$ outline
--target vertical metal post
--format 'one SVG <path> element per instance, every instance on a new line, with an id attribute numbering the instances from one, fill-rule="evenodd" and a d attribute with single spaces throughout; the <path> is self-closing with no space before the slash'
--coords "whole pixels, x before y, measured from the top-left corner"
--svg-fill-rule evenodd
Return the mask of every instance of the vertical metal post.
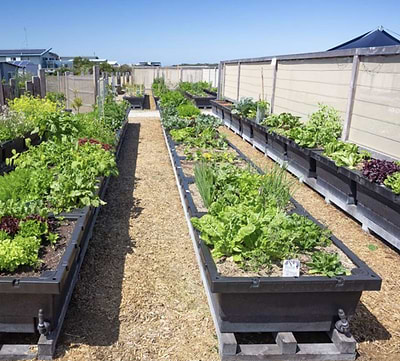
<path id="1" fill-rule="evenodd" d="M 271 65 L 273 68 L 273 69 L 272 88 L 270 106 L 270 112 L 271 114 L 274 112 L 274 108 L 276 89 L 277 72 L 278 66 L 278 62 L 277 58 L 273 58 L 271 61 Z"/>
<path id="2" fill-rule="evenodd" d="M 92 104 L 96 104 L 97 98 L 97 97 L 99 94 L 99 89 L 98 85 L 100 74 L 100 70 L 98 65 L 94 65 L 96 66 L 93 66 L 93 77 L 94 95 L 94 103 Z"/>
<path id="3" fill-rule="evenodd" d="M 57 90 L 59 94 L 61 91 L 61 86 L 60 73 L 61 72 L 57 71 Z"/>
<path id="4" fill-rule="evenodd" d="M 65 72 L 64 77 L 65 75 L 65 82 L 64 80 L 65 86 L 66 103 L 66 108 L 69 109 L 70 102 L 69 99 L 69 86 L 68 82 L 69 72 Z"/>
<path id="5" fill-rule="evenodd" d="M 238 71 L 237 88 L 237 101 L 239 101 L 240 93 L 240 78 L 241 68 L 241 64 L 242 63 L 238 62 Z"/>
<path id="6" fill-rule="evenodd" d="M 353 57 L 352 71 L 349 91 L 347 108 L 346 113 L 343 129 L 342 136 L 342 140 L 344 141 L 348 140 L 351 126 L 351 122 L 353 111 L 356 89 L 358 73 L 360 60 L 359 55 L 355 54 Z"/>

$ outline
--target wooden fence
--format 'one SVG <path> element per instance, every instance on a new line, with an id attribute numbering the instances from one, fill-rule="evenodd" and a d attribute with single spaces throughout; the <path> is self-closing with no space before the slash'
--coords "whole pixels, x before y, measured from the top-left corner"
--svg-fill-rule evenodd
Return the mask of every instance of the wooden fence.
<path id="1" fill-rule="evenodd" d="M 339 110 L 344 121 L 343 139 L 353 142 L 367 149 L 395 158 L 400 159 L 400 46 L 363 48 L 271 57 L 222 61 L 220 65 L 219 90 L 219 97 L 233 101 L 237 101 L 244 97 L 251 97 L 256 100 L 261 99 L 270 101 L 272 113 L 290 112 L 305 119 L 318 108 L 318 103 L 328 104 Z"/>
<path id="2" fill-rule="evenodd" d="M 44 69 L 41 69 L 38 74 L 38 76 L 33 76 L 31 81 L 25 81 L 25 88 L 21 89 L 18 85 L 16 79 L 11 78 L 8 84 L 0 84 L 0 106 L 3 106 L 7 104 L 7 100 L 11 100 L 21 95 L 21 94 L 28 93 L 34 96 L 45 97 L 46 93 L 46 78 Z"/>

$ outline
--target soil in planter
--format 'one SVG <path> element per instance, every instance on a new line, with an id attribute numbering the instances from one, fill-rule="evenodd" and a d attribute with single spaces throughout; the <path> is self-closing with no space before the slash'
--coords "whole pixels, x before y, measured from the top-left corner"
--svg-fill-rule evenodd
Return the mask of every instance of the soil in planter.
<path id="1" fill-rule="evenodd" d="M 201 196 L 195 184 L 190 184 L 189 187 L 189 189 L 193 199 L 193 201 L 196 207 L 198 212 L 207 212 L 207 208 L 205 207 Z"/>
<path id="2" fill-rule="evenodd" d="M 261 265 L 257 265 L 256 269 L 243 269 L 238 264 L 233 261 L 232 257 L 227 257 L 215 260 L 218 272 L 223 276 L 228 277 L 282 277 L 282 264 L 273 264 L 269 267 Z M 329 253 L 337 253 L 344 268 L 349 271 L 357 267 L 353 263 L 347 256 L 346 254 L 333 244 L 329 245 L 331 246 L 320 248 L 316 248 L 316 251 L 323 250 Z M 297 257 L 301 262 L 300 273 L 300 277 L 317 276 L 320 274 L 308 274 L 309 268 L 306 263 L 311 262 L 311 255 L 302 254 Z"/>
<path id="3" fill-rule="evenodd" d="M 60 222 L 60 226 L 54 231 L 60 236 L 55 245 L 48 244 L 43 246 L 42 247 L 39 252 L 39 259 L 41 263 L 39 265 L 36 269 L 26 266 L 19 267 L 15 272 L 0 272 L 0 276 L 11 276 L 20 278 L 25 277 L 39 277 L 44 271 L 55 270 L 57 267 L 64 253 L 72 234 L 75 227 L 76 221 L 68 220 L 64 220 Z"/>

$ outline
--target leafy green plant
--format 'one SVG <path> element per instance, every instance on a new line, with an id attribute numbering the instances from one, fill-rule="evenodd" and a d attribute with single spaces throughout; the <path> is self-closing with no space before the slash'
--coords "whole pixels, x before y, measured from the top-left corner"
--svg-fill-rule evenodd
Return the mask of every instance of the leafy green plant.
<path id="1" fill-rule="evenodd" d="M 342 122 L 337 110 L 327 105 L 319 104 L 319 110 L 311 114 L 308 122 L 301 126 L 292 128 L 285 134 L 292 139 L 298 144 L 303 147 L 311 148 L 322 147 L 337 140 L 340 136 L 342 131 Z"/>
<path id="2" fill-rule="evenodd" d="M 83 104 L 83 100 L 79 97 L 75 97 L 71 105 L 72 105 L 72 107 L 79 115 L 79 111 Z"/>
<path id="3" fill-rule="evenodd" d="M 179 117 L 184 118 L 192 118 L 197 116 L 200 114 L 200 110 L 194 105 L 190 103 L 186 104 L 182 104 L 177 107 L 177 112 Z"/>
<path id="4" fill-rule="evenodd" d="M 387 177 L 384 181 L 384 185 L 385 185 L 391 189 L 392 189 L 395 194 L 400 194 L 400 172 L 395 172 L 388 176 Z"/>
<path id="5" fill-rule="evenodd" d="M 349 274 L 343 266 L 339 258 L 338 254 L 334 254 L 325 252 L 315 252 L 312 256 L 312 261 L 306 265 L 310 267 L 309 274 L 319 274 L 324 276 L 333 277 L 341 275 L 347 275 Z"/>
<path id="6" fill-rule="evenodd" d="M 366 151 L 360 151 L 358 146 L 356 144 L 348 143 L 341 141 L 335 140 L 325 145 L 324 150 L 324 154 L 333 160 L 337 166 L 345 166 L 350 168 L 354 168 L 358 165 L 364 160 L 371 158 L 371 154 Z"/>

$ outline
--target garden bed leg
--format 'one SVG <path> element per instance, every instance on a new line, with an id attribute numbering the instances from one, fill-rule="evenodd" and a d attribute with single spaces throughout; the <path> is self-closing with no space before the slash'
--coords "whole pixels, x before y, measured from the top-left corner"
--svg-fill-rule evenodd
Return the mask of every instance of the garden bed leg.
<path id="1" fill-rule="evenodd" d="M 356 349 L 356 342 L 353 336 L 350 335 L 349 337 L 339 332 L 335 329 L 329 333 L 329 335 L 332 341 L 336 346 L 340 353 L 347 354 L 351 354 L 355 353 Z"/>
<path id="2" fill-rule="evenodd" d="M 276 343 L 280 348 L 282 354 L 295 354 L 297 350 L 297 342 L 292 332 L 280 332 L 272 334 Z"/>

